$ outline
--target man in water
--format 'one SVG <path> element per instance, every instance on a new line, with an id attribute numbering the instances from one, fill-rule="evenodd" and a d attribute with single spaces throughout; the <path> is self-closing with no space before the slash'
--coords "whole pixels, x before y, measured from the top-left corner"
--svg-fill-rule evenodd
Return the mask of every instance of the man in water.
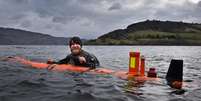
<path id="1" fill-rule="evenodd" d="M 56 62 L 49 60 L 48 61 L 49 64 L 71 64 L 76 66 L 80 66 L 89 67 L 90 69 L 94 69 L 98 66 L 100 65 L 98 59 L 93 55 L 87 52 L 82 49 L 82 42 L 80 38 L 78 37 L 72 37 L 69 42 L 69 46 L 70 48 L 71 54 L 67 55 L 66 58 L 63 59 L 57 62 Z"/>

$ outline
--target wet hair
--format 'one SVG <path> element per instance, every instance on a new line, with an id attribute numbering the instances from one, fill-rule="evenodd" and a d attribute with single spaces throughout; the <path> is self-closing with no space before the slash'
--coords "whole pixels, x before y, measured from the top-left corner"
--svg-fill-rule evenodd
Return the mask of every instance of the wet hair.
<path id="1" fill-rule="evenodd" d="M 72 37 L 69 42 L 69 46 L 70 46 L 74 43 L 79 44 L 82 48 L 82 42 L 80 38 L 75 36 L 76 37 Z"/>

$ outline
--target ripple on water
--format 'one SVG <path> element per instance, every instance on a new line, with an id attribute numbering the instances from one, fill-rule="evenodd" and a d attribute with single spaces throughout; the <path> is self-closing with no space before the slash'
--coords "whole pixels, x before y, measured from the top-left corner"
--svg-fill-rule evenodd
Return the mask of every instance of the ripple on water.
<path id="1" fill-rule="evenodd" d="M 126 87 L 130 84 L 126 80 L 122 80 L 118 78 L 114 77 L 110 75 L 96 75 L 84 73 L 82 74 L 70 72 L 54 72 L 45 70 L 41 70 L 33 69 L 28 66 L 23 65 L 15 63 L 11 63 L 4 61 L 0 61 L 0 101 L 56 101 L 115 101 L 159 101 L 197 101 L 201 100 L 200 95 L 201 91 L 200 86 L 201 82 L 200 81 L 201 75 L 200 71 L 201 47 L 173 47 L 169 46 L 165 47 L 159 46 L 154 47 L 152 46 L 124 46 L 122 49 L 122 46 L 112 46 L 114 47 L 106 46 L 87 46 L 83 48 L 91 52 L 96 55 L 99 59 L 102 65 L 108 68 L 116 70 L 118 69 L 126 70 L 128 65 L 128 53 L 131 49 L 140 50 L 142 51 L 146 58 L 146 63 L 147 67 L 156 67 L 159 76 L 162 80 L 162 85 L 157 85 L 153 83 L 147 82 L 139 86 L 134 85 L 129 88 L 130 92 L 126 91 Z M 66 47 L 64 46 L 6 46 L 0 46 L 0 57 L 9 56 L 14 56 L 19 55 L 31 59 L 38 61 L 46 61 L 48 57 L 58 60 L 64 58 L 66 54 L 69 50 L 66 51 Z M 188 84 L 184 87 L 185 93 L 180 95 L 181 91 L 173 89 L 166 85 L 165 80 L 165 75 L 169 65 L 169 63 L 172 58 L 180 58 L 184 59 L 184 83 Z"/>

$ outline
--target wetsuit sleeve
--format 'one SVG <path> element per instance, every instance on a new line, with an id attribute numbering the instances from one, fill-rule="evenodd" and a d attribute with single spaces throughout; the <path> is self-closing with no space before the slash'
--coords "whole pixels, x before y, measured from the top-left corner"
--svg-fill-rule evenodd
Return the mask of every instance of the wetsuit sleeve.
<path id="1" fill-rule="evenodd" d="M 100 66 L 100 64 L 98 60 L 94 55 L 90 54 L 86 57 L 85 56 L 86 60 L 86 66 L 89 67 L 91 68 L 89 69 L 94 69 L 99 66 Z"/>
<path id="2" fill-rule="evenodd" d="M 59 62 L 52 62 L 55 64 L 67 64 L 70 60 L 70 55 L 67 56 L 67 57 L 63 59 L 58 61 Z"/>

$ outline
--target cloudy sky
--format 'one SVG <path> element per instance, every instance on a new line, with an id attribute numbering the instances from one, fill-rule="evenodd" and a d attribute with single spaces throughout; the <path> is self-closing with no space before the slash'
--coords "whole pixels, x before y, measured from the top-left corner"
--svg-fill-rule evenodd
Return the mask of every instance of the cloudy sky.
<path id="1" fill-rule="evenodd" d="M 143 21 L 147 19 L 168 20 L 178 21 L 193 22 L 201 23 L 201 0 L 0 0 L 0 27 L 8 27 L 22 29 L 30 31 L 39 32 L 55 36 L 64 37 L 79 36 L 86 39 L 95 38 L 101 35 L 116 29 L 120 28 L 124 28 L 128 25 L 136 22 Z"/>

